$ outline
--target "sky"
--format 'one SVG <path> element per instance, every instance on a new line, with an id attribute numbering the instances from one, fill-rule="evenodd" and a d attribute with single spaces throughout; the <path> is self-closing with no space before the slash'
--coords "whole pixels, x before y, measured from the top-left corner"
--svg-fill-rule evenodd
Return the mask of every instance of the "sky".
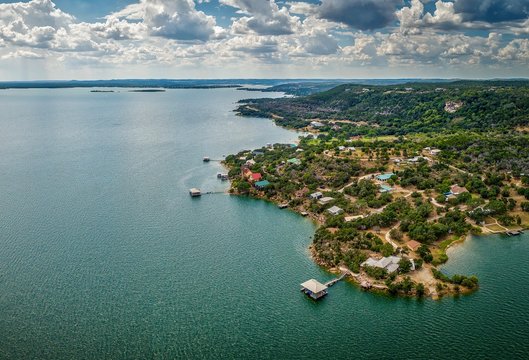
<path id="1" fill-rule="evenodd" d="M 529 0 L 221 0 L 56 0 L 0 1 L 0 80 L 16 80 L 162 78 L 186 79 L 199 78 L 485 78 L 529 77 Z"/>

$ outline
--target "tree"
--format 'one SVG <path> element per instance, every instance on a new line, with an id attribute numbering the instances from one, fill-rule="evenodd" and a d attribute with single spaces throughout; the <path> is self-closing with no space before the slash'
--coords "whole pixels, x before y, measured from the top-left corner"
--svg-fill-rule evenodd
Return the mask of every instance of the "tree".
<path id="1" fill-rule="evenodd" d="M 421 245 L 417 252 L 418 252 L 420 256 L 426 263 L 431 263 L 429 262 L 433 261 L 433 257 L 427 245 L 423 244 L 424 245 Z"/>
<path id="2" fill-rule="evenodd" d="M 399 271 L 402 273 L 407 273 L 411 270 L 412 266 L 412 264 L 410 260 L 406 258 L 402 258 L 399 262 Z"/>
<path id="3" fill-rule="evenodd" d="M 418 297 L 420 297 L 424 296 L 425 292 L 425 288 L 423 283 L 419 283 L 415 285 L 416 293 Z"/>
<path id="4" fill-rule="evenodd" d="M 394 250 L 393 246 L 391 244 L 387 243 L 386 243 L 382 246 L 381 251 L 382 255 L 386 257 L 390 256 L 393 254 Z"/>
<path id="5" fill-rule="evenodd" d="M 391 230 L 390 231 L 390 236 L 393 240 L 401 242 L 403 239 L 403 233 L 399 230 L 395 228 Z"/>

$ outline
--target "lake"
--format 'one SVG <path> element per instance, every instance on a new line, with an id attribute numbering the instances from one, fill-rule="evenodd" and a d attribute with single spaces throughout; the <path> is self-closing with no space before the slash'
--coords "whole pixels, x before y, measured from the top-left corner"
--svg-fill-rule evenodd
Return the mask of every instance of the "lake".
<path id="1" fill-rule="evenodd" d="M 276 127 L 270 120 L 238 117 L 232 111 L 239 99 L 282 95 L 222 89 L 200 90 L 171 90 L 161 93 L 133 93 L 120 88 L 113 93 L 90 93 L 88 89 L 65 89 L 57 90 L 7 90 L 0 92 L 0 337 L 0 358 L 100 359 L 167 358 L 293 358 L 319 357 L 342 358 L 528 358 L 529 350 L 529 237 L 476 237 L 449 251 L 450 261 L 443 271 L 478 275 L 482 288 L 472 295 L 438 301 L 392 298 L 363 292 L 345 281 L 331 288 L 329 296 L 316 304 L 298 292 L 300 283 L 311 278 L 324 280 L 333 278 L 310 261 L 308 249 L 315 227 L 310 221 L 266 202 L 226 195 L 227 184 L 217 180 L 216 173 L 224 170 L 218 162 L 202 163 L 203 156 L 219 159 L 225 155 L 275 142 L 292 143 L 298 134 Z M 215 193 L 192 199 L 187 192 L 192 186 Z"/>

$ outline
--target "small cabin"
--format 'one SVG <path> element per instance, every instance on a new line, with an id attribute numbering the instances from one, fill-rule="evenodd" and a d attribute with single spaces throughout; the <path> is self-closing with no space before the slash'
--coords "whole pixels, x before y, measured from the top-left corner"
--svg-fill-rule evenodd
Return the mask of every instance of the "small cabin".
<path id="1" fill-rule="evenodd" d="M 201 192 L 200 189 L 194 188 L 193 188 L 189 190 L 190 196 L 193 197 L 197 197 L 201 196 Z"/>
<path id="2" fill-rule="evenodd" d="M 312 199 L 317 200 L 322 198 L 323 196 L 322 192 L 316 192 L 311 194 L 308 196 Z"/>
<path id="3" fill-rule="evenodd" d="M 328 287 L 314 279 L 311 279 L 301 284 L 301 291 L 311 298 L 315 300 L 317 300 L 321 298 L 326 295 L 327 295 L 327 291 Z"/>
<path id="4" fill-rule="evenodd" d="M 327 209 L 327 212 L 332 215 L 335 216 L 339 215 L 343 213 L 343 209 L 340 208 L 336 206 L 332 206 L 331 208 Z"/>

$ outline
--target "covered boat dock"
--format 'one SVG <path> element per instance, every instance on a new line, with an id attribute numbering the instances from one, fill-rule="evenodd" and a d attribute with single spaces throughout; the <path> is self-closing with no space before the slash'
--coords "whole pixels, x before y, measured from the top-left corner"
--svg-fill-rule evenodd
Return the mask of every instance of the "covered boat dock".
<path id="1" fill-rule="evenodd" d="M 303 292 L 310 297 L 315 300 L 317 300 L 321 298 L 326 295 L 327 295 L 327 291 L 328 287 L 325 285 L 314 279 L 311 279 L 301 284 L 301 291 Z"/>

